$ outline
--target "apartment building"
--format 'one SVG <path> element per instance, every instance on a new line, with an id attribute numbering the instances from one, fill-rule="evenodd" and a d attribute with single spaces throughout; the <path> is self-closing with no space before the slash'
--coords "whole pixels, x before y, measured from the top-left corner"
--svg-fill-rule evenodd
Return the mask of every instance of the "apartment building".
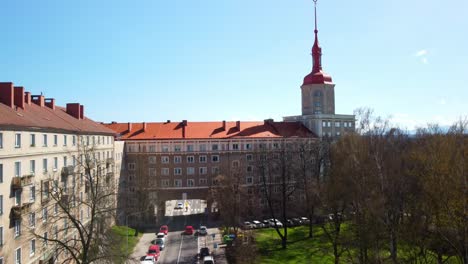
<path id="1" fill-rule="evenodd" d="M 74 211 L 84 223 L 90 215 L 89 208 L 80 203 L 87 195 L 87 184 L 83 178 L 82 163 L 91 156 L 95 166 L 92 173 L 102 174 L 109 178 L 118 177 L 120 170 L 114 161 L 122 157 L 122 152 L 116 154 L 114 144 L 114 132 L 84 116 L 84 106 L 77 103 L 67 104 L 65 108 L 55 105 L 55 99 L 46 98 L 42 95 L 32 95 L 21 87 L 16 87 L 11 83 L 0 83 L 0 263 L 51 263 L 62 258 L 59 254 L 67 254 L 58 249 L 54 243 L 48 242 L 40 237 L 65 239 L 71 236 L 77 236 L 67 227 L 72 225 L 65 218 L 57 221 L 62 212 L 53 194 L 61 191 L 61 202 L 75 207 Z M 108 182 L 111 186 L 115 181 Z"/>
<path id="2" fill-rule="evenodd" d="M 165 200 L 182 199 L 202 199 L 209 200 L 209 189 L 216 184 L 216 176 L 221 175 L 229 175 L 233 173 L 233 169 L 238 172 L 235 177 L 241 177 L 240 184 L 244 186 L 254 186 L 260 183 L 259 175 L 254 172 L 259 152 L 277 149 L 285 144 L 305 140 L 315 139 L 315 135 L 299 122 L 275 122 L 271 119 L 260 122 L 245 122 L 241 121 L 231 122 L 222 121 L 218 122 L 190 122 L 186 120 L 179 122 L 168 122 L 152 123 L 111 123 L 106 125 L 118 134 L 118 139 L 125 142 L 124 150 L 125 154 L 124 162 L 125 172 L 121 178 L 121 188 L 119 192 L 119 208 L 127 208 L 127 212 L 146 211 L 152 212 L 153 207 L 163 208 Z M 146 222 L 151 221 L 151 217 L 139 219 Z"/>

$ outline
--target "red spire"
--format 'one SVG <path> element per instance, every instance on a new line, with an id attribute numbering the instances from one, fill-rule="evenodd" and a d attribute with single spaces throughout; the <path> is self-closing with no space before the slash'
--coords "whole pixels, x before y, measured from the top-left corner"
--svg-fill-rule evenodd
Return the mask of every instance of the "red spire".
<path id="1" fill-rule="evenodd" d="M 314 33 L 315 35 L 315 40 L 312 49 L 313 68 L 311 73 L 304 78 L 304 82 L 303 85 L 310 84 L 322 84 L 326 82 L 332 82 L 332 78 L 324 72 L 322 70 L 321 59 L 322 53 L 320 45 L 319 47 L 318 36 L 317 23 L 316 4 L 317 0 L 313 0 L 314 2 L 315 27 Z"/>

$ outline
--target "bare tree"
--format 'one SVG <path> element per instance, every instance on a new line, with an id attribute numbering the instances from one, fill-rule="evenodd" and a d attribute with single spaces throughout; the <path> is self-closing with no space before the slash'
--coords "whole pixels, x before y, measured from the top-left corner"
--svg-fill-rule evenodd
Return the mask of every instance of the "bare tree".
<path id="1" fill-rule="evenodd" d="M 113 263 L 116 257 L 126 258 L 115 248 L 116 244 L 109 229 L 115 218 L 116 190 L 114 175 L 113 160 L 109 158 L 100 157 L 97 147 L 93 145 L 89 145 L 80 140 L 77 153 L 78 157 L 74 160 L 75 166 L 69 166 L 63 167 L 59 174 L 41 182 L 41 187 L 39 191 L 43 209 L 41 210 L 43 223 L 34 228 L 30 228 L 32 234 L 42 242 L 44 247 L 52 251 L 57 256 L 61 263 L 76 263 L 85 264 L 98 262 L 103 263 Z"/>

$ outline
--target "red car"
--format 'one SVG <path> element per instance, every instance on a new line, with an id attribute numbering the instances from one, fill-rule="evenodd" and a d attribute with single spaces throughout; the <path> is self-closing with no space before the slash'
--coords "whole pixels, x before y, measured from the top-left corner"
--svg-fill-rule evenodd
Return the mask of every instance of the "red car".
<path id="1" fill-rule="evenodd" d="M 160 227 L 160 231 L 158 232 L 163 233 L 166 235 L 168 234 L 168 226 L 166 225 L 164 225 Z"/>
<path id="2" fill-rule="evenodd" d="M 159 258 L 160 254 L 160 247 L 157 245 L 151 245 L 148 250 L 147 255 L 148 256 L 155 256 L 153 257 L 157 260 Z"/>
<path id="3" fill-rule="evenodd" d="M 186 226 L 185 229 L 185 234 L 188 235 L 192 235 L 194 233 L 194 229 L 193 226 Z"/>

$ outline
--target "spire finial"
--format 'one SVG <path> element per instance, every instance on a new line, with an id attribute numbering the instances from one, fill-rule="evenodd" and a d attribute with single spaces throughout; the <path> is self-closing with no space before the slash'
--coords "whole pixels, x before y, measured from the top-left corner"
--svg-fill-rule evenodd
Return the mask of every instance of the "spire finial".
<path id="1" fill-rule="evenodd" d="M 314 4 L 314 10 L 315 24 L 315 28 L 314 33 L 316 34 L 318 33 L 317 26 L 317 17 L 316 6 L 317 0 L 313 0 Z"/>

